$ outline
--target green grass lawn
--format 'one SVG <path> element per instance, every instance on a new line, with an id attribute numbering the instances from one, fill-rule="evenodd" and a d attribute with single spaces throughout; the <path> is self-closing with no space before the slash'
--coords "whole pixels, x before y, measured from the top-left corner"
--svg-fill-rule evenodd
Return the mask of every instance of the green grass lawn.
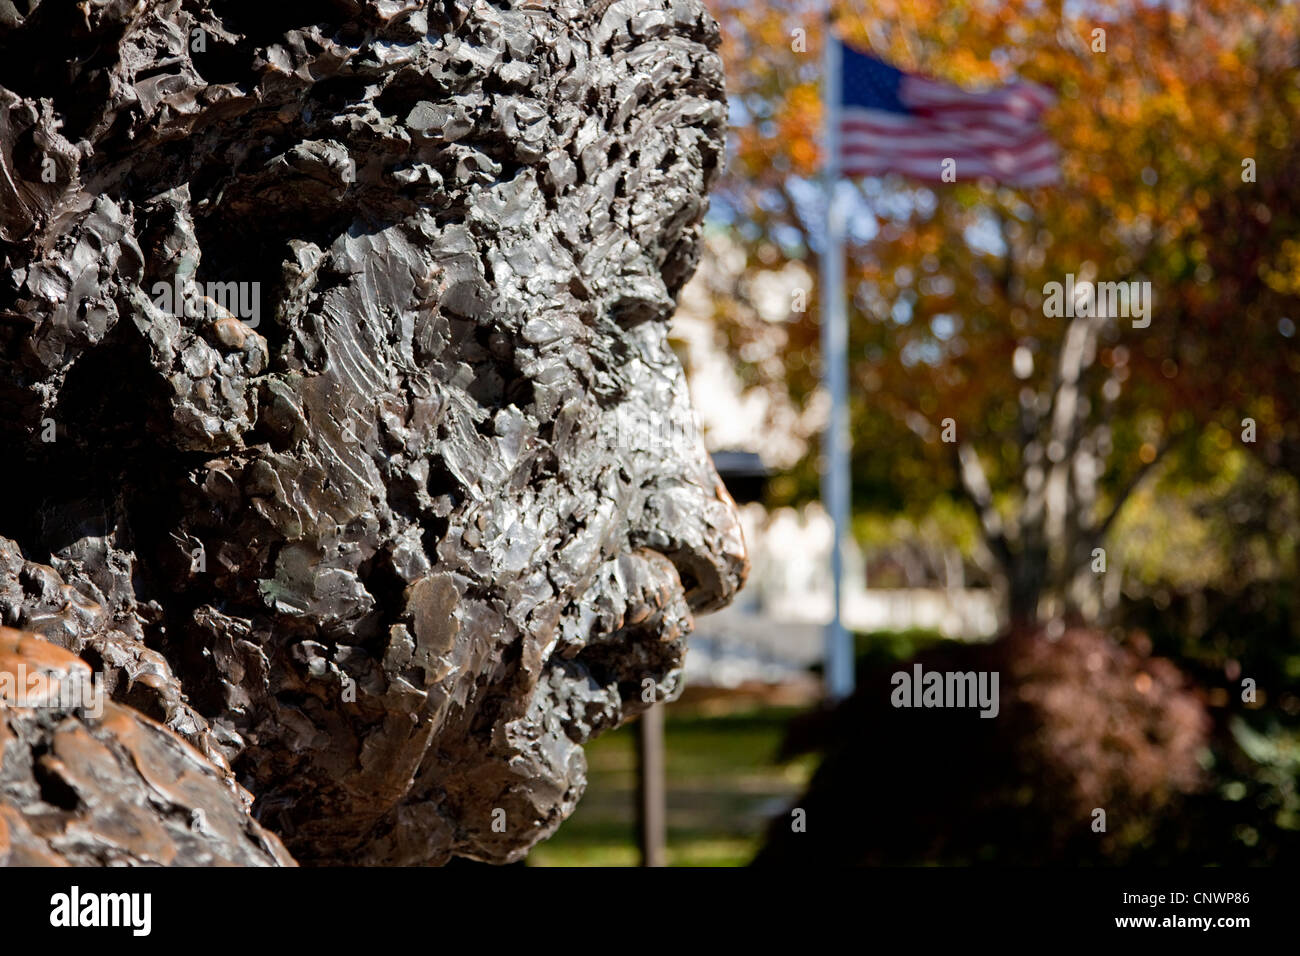
<path id="1" fill-rule="evenodd" d="M 797 710 L 764 706 L 714 717 L 686 704 L 672 704 L 666 711 L 668 861 L 673 866 L 737 866 L 746 864 L 757 850 L 768 818 L 782 811 L 802 789 L 816 761 L 811 757 L 780 765 L 772 760 L 784 735 L 786 722 Z M 534 866 L 634 866 L 639 860 L 635 834 L 635 724 L 629 724 L 586 745 L 590 784 L 575 813 L 550 840 L 534 848 L 527 861 Z"/>

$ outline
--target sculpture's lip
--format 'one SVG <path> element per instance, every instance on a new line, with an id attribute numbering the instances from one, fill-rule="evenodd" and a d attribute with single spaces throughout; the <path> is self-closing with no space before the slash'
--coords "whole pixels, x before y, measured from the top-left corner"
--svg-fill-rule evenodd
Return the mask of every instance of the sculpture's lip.
<path id="1" fill-rule="evenodd" d="M 603 569 L 607 578 L 596 602 L 603 627 L 593 629 L 584 639 L 557 650 L 547 662 L 549 709 L 559 717 L 567 736 L 579 744 L 658 703 L 675 697 L 681 686 L 680 678 L 686 651 L 686 637 L 694 626 L 685 588 L 672 561 L 657 551 L 641 549 L 618 556 Z M 615 605 L 609 601 L 609 580 L 617 581 L 624 599 Z"/>

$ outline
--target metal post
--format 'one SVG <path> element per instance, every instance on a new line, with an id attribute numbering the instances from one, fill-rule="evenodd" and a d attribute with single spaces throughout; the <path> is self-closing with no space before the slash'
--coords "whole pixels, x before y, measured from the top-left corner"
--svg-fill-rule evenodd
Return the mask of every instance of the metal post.
<path id="1" fill-rule="evenodd" d="M 824 42 L 822 91 L 824 111 L 824 189 L 826 208 L 826 240 L 821 259 L 821 334 L 823 383 L 831 402 L 824 437 L 822 472 L 822 498 L 833 525 L 830 565 L 833 594 L 833 614 L 825 635 L 825 691 L 831 701 L 841 700 L 853 693 L 854 665 L 851 640 L 842 619 L 844 577 L 843 544 L 848 525 L 850 506 L 849 430 L 847 388 L 847 326 L 845 310 L 845 261 L 844 257 L 845 209 L 834 199 L 840 176 L 840 97 L 841 49 L 828 13 Z"/>
<path id="2" fill-rule="evenodd" d="M 654 704 L 638 719 L 637 746 L 637 828 L 642 867 L 666 867 L 666 797 L 663 704 Z"/>

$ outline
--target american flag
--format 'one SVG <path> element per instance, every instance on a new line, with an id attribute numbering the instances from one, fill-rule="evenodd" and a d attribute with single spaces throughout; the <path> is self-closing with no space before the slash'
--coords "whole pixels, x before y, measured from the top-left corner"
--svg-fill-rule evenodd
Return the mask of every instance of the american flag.
<path id="1" fill-rule="evenodd" d="M 1041 113 L 1055 102 L 1052 94 L 1041 86 L 1022 82 L 978 94 L 926 77 L 907 73 L 841 43 L 840 118 L 840 165 L 844 175 L 879 175 L 896 172 L 925 181 L 943 182 L 943 160 L 954 159 L 956 181 L 987 177 L 1011 186 L 1039 186 L 1059 182 L 1058 149 L 1040 125 Z"/>

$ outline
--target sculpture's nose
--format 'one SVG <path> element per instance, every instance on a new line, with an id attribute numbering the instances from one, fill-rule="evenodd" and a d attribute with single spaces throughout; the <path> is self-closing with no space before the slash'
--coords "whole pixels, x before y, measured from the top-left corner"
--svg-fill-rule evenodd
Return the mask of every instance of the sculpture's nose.
<path id="1" fill-rule="evenodd" d="M 748 576 L 749 564 L 742 528 L 735 504 L 702 447 L 681 472 L 660 478 L 649 490 L 638 536 L 641 543 L 666 555 L 676 567 L 690 608 L 698 613 L 714 610 L 729 604 Z"/>

